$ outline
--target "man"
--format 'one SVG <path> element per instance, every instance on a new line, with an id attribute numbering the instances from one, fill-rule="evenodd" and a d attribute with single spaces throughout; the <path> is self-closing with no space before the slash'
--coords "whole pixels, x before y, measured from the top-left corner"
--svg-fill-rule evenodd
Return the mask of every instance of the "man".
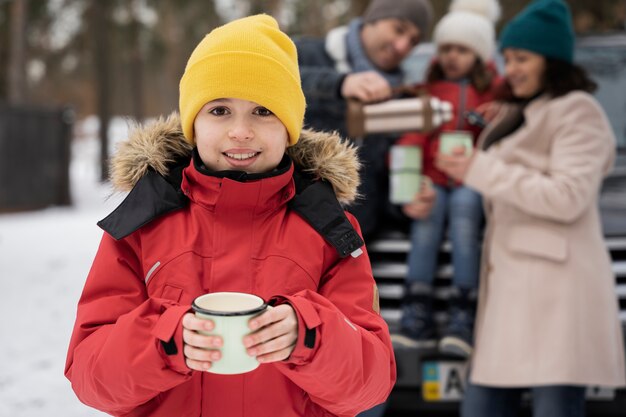
<path id="1" fill-rule="evenodd" d="M 416 45 L 427 35 L 433 14 L 429 0 L 373 0 L 361 18 L 354 19 L 349 25 L 331 30 L 324 39 L 302 38 L 296 41 L 303 90 L 308 101 L 304 124 L 318 130 L 337 130 L 342 136 L 347 137 L 346 120 L 347 99 L 356 99 L 364 103 L 382 101 L 394 97 L 394 88 L 402 85 L 404 76 L 400 65 Z M 388 178 L 385 159 L 389 147 L 395 137 L 372 135 L 360 144 L 359 155 L 362 163 L 360 192 L 362 199 L 350 208 L 359 221 L 365 238 L 376 232 L 377 220 L 388 211 Z"/>

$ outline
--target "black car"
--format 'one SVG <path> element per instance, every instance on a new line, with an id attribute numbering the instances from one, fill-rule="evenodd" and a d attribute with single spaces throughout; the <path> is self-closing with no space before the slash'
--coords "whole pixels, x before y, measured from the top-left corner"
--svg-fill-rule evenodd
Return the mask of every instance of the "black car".
<path id="1" fill-rule="evenodd" d="M 586 69 L 599 86 L 595 95 L 607 113 L 618 139 L 618 155 L 614 172 L 604 183 L 600 200 L 603 224 L 607 247 L 611 254 L 616 278 L 615 289 L 620 305 L 620 318 L 626 333 L 626 33 L 580 37 L 577 42 L 576 61 Z M 456 411 L 463 393 L 467 367 L 465 362 L 439 354 L 434 344 L 425 343 L 415 347 L 395 345 L 398 370 L 398 380 L 387 405 L 387 415 L 398 415 L 420 411 Z M 397 330 L 400 317 L 400 304 L 404 290 L 403 283 L 408 269 L 406 258 L 410 244 L 405 230 L 393 230 L 389 228 L 376 239 L 368 244 L 374 275 L 378 284 L 381 298 L 381 313 L 388 323 L 392 333 Z M 587 392 L 589 414 L 624 416 L 626 412 L 626 390 L 590 386 Z M 436 319 L 440 324 L 446 321 L 445 309 L 452 270 L 450 259 L 450 245 L 446 242 L 441 248 L 438 276 L 435 281 L 436 291 Z M 404 62 L 411 82 L 420 82 L 435 50 L 433 44 L 423 44 Z M 502 60 L 499 56 L 495 63 L 502 69 Z"/>

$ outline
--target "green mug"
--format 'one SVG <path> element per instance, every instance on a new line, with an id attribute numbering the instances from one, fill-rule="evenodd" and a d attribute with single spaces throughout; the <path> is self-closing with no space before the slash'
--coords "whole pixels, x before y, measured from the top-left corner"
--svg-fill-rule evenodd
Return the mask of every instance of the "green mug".
<path id="1" fill-rule="evenodd" d="M 448 131 L 440 133 L 439 142 L 439 152 L 443 154 L 451 154 L 453 149 L 460 147 L 465 148 L 465 155 L 471 155 L 473 151 L 473 138 L 471 132 L 465 131 Z"/>
<path id="2" fill-rule="evenodd" d="M 191 306 L 197 318 L 212 320 L 215 328 L 211 331 L 198 331 L 202 334 L 222 337 L 221 359 L 213 362 L 208 372 L 227 375 L 244 373 L 256 369 L 259 365 L 258 361 L 247 353 L 243 341 L 244 336 L 251 333 L 248 323 L 250 319 L 259 315 L 271 307 L 262 298 L 252 294 L 233 292 L 217 292 L 203 295 L 196 298 Z"/>
<path id="3" fill-rule="evenodd" d="M 404 145 L 393 145 L 390 150 L 389 200 L 394 204 L 404 204 L 412 202 L 420 191 L 421 185 L 423 178 L 421 174 L 422 162 L 422 155 L 421 150 L 418 146 Z"/>
<path id="4" fill-rule="evenodd" d="M 408 171 L 402 172 L 392 172 L 390 175 L 390 201 L 394 204 L 406 204 L 415 200 L 416 196 L 420 191 L 423 179 L 423 176 L 419 174 L 419 171 Z"/>

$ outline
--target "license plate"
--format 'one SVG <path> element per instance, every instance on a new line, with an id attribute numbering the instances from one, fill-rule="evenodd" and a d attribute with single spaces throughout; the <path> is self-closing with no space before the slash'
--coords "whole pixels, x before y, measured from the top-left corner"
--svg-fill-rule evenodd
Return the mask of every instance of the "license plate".
<path id="1" fill-rule="evenodd" d="M 465 391 L 467 378 L 467 363 L 463 361 L 428 361 L 422 363 L 422 394 L 424 401 L 440 402 L 441 401 L 460 401 Z"/>
<path id="2" fill-rule="evenodd" d="M 434 402 L 457 401 L 461 400 L 465 392 L 467 380 L 467 363 L 459 361 L 427 361 L 422 363 L 422 396 L 425 401 Z M 586 390 L 586 399 L 594 401 L 611 401 L 615 399 L 615 389 L 611 388 L 595 386 L 589 386 Z"/>

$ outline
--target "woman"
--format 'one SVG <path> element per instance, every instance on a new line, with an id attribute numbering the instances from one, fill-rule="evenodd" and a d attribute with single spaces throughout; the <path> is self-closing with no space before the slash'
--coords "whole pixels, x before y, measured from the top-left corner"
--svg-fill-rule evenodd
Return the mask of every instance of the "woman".
<path id="1" fill-rule="evenodd" d="M 464 400 L 462 414 L 467 417 L 515 415 L 523 388 L 531 388 L 534 416 L 584 416 L 585 385 L 625 386 L 624 349 L 610 262 L 603 240 L 597 202 L 602 179 L 610 171 L 614 159 L 615 139 L 605 115 L 590 93 L 595 86 L 581 69 L 573 64 L 574 37 L 569 9 L 562 0 L 541 0 L 533 3 L 508 24 L 500 38 L 505 60 L 505 76 L 511 96 L 479 139 L 479 151 L 468 158 L 459 150 L 453 156 L 439 155 L 436 163 L 442 171 L 480 192 L 485 200 L 487 223 L 483 252 L 474 351 L 469 387 Z"/>

